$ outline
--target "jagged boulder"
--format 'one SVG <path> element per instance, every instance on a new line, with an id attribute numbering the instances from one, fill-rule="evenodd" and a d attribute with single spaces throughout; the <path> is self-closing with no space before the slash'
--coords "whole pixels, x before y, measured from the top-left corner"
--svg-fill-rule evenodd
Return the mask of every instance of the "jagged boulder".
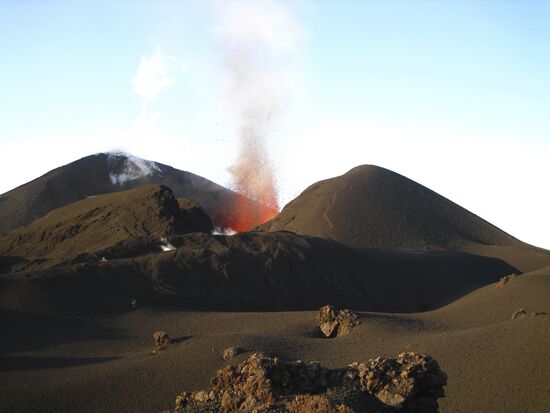
<path id="1" fill-rule="evenodd" d="M 253 354 L 248 360 L 236 366 L 229 365 L 218 371 L 216 375 L 212 380 L 212 391 L 215 396 L 220 402 L 220 410 L 225 413 L 251 410 L 255 408 L 260 409 L 265 409 L 272 405 L 275 399 L 272 389 L 272 383 L 268 376 L 271 371 L 280 363 L 278 358 L 270 358 L 257 354 Z"/>
<path id="2" fill-rule="evenodd" d="M 223 360 L 227 360 L 231 359 L 235 357 L 240 353 L 240 349 L 232 346 L 227 348 L 223 351 Z"/>
<path id="3" fill-rule="evenodd" d="M 317 318 L 317 323 L 323 334 L 327 337 L 341 336 L 349 334 L 355 326 L 359 324 L 357 320 L 357 315 L 348 309 L 341 310 L 336 314 L 332 305 L 326 305 L 320 309 Z"/>
<path id="4" fill-rule="evenodd" d="M 511 317 L 511 320 L 515 320 L 516 318 L 525 317 L 527 316 L 527 311 L 522 307 L 514 312 Z"/>
<path id="5" fill-rule="evenodd" d="M 443 386 L 447 383 L 447 376 L 440 368 L 436 360 L 428 356 L 408 352 L 399 354 L 397 358 L 384 359 L 380 357 L 372 359 L 365 363 L 354 363 L 350 366 L 352 371 L 347 375 L 347 379 L 358 383 L 362 390 L 374 396 L 385 405 L 398 409 L 404 408 L 408 411 L 429 412 L 437 412 L 437 398 L 444 396 Z"/>
<path id="6" fill-rule="evenodd" d="M 153 335 L 153 337 L 155 344 L 158 349 L 164 349 L 167 345 L 171 343 L 171 339 L 165 331 L 156 331 Z"/>
<path id="7" fill-rule="evenodd" d="M 207 411 L 220 411 L 224 413 L 232 412 L 267 411 L 273 407 L 283 405 L 287 402 L 285 398 L 296 394 L 307 393 L 316 393 L 324 391 L 331 385 L 336 386 L 343 382 L 344 370 L 331 370 L 321 367 L 318 362 L 304 363 L 300 361 L 289 363 L 285 363 L 276 357 L 268 357 L 261 354 L 253 354 L 249 359 L 235 366 L 229 365 L 219 370 L 211 382 L 212 384 L 208 399 L 214 402 Z M 182 392 L 176 399 L 176 411 L 193 411 L 193 407 L 197 405 L 197 396 L 193 393 Z"/>
<path id="8" fill-rule="evenodd" d="M 347 368 L 333 369 L 324 368 L 317 362 L 305 363 L 300 361 L 292 362 L 282 362 L 278 357 L 270 357 L 260 354 L 254 354 L 247 360 L 237 365 L 229 365 L 219 370 L 212 380 L 211 389 L 190 393 L 184 392 L 176 397 L 176 412 L 277 412 L 306 413 L 311 412 L 340 413 L 362 412 L 368 408 L 371 413 L 386 411 L 435 412 L 437 408 L 437 398 L 444 396 L 443 387 L 446 383 L 447 376 L 439 367 L 436 361 L 430 357 L 413 353 L 403 353 L 394 359 L 375 358 L 365 363 L 354 363 Z M 363 404 L 358 405 L 358 400 L 364 400 Z"/>

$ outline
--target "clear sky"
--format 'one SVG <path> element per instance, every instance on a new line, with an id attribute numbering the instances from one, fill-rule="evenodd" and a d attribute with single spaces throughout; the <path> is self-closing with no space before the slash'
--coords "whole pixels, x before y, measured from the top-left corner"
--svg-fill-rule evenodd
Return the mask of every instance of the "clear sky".
<path id="1" fill-rule="evenodd" d="M 228 168 L 237 158 L 243 109 L 251 102 L 269 111 L 264 140 L 278 183 L 282 206 L 313 182 L 340 174 L 359 164 L 374 164 L 392 169 L 436 191 L 526 242 L 550 249 L 550 1 L 271 1 L 267 2 L 163 1 L 75 1 L 1 0 L 0 13 L 0 192 L 5 192 L 60 165 L 99 151 L 122 150 L 201 175 L 224 185 L 232 183 Z M 253 45 L 259 76 L 226 63 L 241 53 L 240 44 Z M 254 95 L 256 89 L 267 93 Z"/>

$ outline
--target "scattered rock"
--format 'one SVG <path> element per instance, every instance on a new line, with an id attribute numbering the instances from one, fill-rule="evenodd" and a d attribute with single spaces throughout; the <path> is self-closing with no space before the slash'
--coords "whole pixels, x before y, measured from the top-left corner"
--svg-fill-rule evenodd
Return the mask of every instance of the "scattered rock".
<path id="1" fill-rule="evenodd" d="M 354 363 L 347 368 L 337 369 L 322 368 L 318 362 L 282 362 L 278 357 L 268 357 L 261 354 L 254 354 L 247 360 L 237 365 L 229 365 L 219 370 L 212 380 L 211 390 L 190 393 L 182 392 L 176 399 L 176 412 L 280 412 L 303 413 L 343 413 L 362 412 L 367 409 L 367 401 L 370 413 L 400 409 L 412 412 L 437 412 L 437 398 L 444 396 L 443 386 L 447 383 L 447 376 L 439 367 L 437 362 L 430 357 L 413 353 L 403 353 L 394 359 L 377 358 L 364 363 Z M 379 410 L 372 410 L 371 406 L 374 401 Z M 348 398 L 342 399 L 341 394 L 346 394 Z M 363 400 L 361 405 L 356 404 L 358 400 Z M 351 404 L 347 407 L 342 402 Z"/>
<path id="2" fill-rule="evenodd" d="M 512 320 L 519 318 L 524 318 L 528 316 L 531 320 L 538 316 L 542 315 L 546 315 L 546 313 L 544 312 L 535 312 L 527 313 L 527 311 L 523 307 L 513 313 L 511 319 Z"/>
<path id="3" fill-rule="evenodd" d="M 341 336 L 349 334 L 355 326 L 359 324 L 359 321 L 357 321 L 357 315 L 348 309 L 344 309 L 339 312 L 337 317 L 338 325 L 338 329 L 337 336 Z"/>
<path id="4" fill-rule="evenodd" d="M 546 315 L 546 312 L 531 312 L 530 317 L 532 319 L 536 317 L 536 316 L 545 315 Z"/>
<path id="5" fill-rule="evenodd" d="M 331 305 L 327 305 L 320 308 L 319 312 L 317 316 L 317 322 L 321 330 L 326 337 L 331 337 L 337 329 L 338 324 L 337 320 L 336 315 L 332 306 Z"/>
<path id="6" fill-rule="evenodd" d="M 171 343 L 171 340 L 168 335 L 165 331 L 156 331 L 153 336 L 155 343 L 155 344 L 158 349 L 164 349 L 167 345 Z"/>
<path id="7" fill-rule="evenodd" d="M 235 347 L 229 347 L 225 349 L 223 353 L 223 360 L 227 360 L 231 359 L 235 357 L 240 353 L 239 348 Z"/>
<path id="8" fill-rule="evenodd" d="M 518 275 L 514 273 L 511 274 L 500 278 L 500 279 L 496 284 L 496 288 L 503 288 L 506 283 L 516 278 L 517 278 Z"/>
<path id="9" fill-rule="evenodd" d="M 516 318 L 528 316 L 526 311 L 523 307 L 513 313 L 511 319 L 511 320 L 515 320 Z"/>
<path id="10" fill-rule="evenodd" d="M 319 327 L 325 336 L 328 337 L 341 336 L 349 334 L 355 326 L 359 324 L 357 320 L 357 315 L 348 309 L 339 310 L 337 316 L 332 305 L 326 305 L 320 309 L 316 319 Z"/>
<path id="11" fill-rule="evenodd" d="M 437 362 L 431 357 L 408 352 L 402 353 L 395 359 L 376 358 L 370 360 L 366 363 L 354 363 L 349 366 L 353 369 L 347 376 L 347 380 L 358 383 L 362 390 L 374 396 L 385 405 L 400 409 L 404 408 L 408 411 L 433 412 L 437 411 L 437 398 L 445 396 L 443 388 L 447 381 L 447 376 L 440 368 Z"/>
<path id="12" fill-rule="evenodd" d="M 335 407 L 326 396 L 318 395 L 298 395 L 288 404 L 287 408 L 290 413 L 355 413 L 352 409 L 342 404 Z"/>

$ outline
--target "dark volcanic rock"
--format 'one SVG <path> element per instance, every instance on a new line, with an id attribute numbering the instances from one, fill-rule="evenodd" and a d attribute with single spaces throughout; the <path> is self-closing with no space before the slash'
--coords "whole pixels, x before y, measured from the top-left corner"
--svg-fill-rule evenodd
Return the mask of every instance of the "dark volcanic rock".
<path id="1" fill-rule="evenodd" d="M 190 230 L 185 232 L 211 232 L 213 229 L 212 221 L 199 204 L 191 200 L 183 198 L 177 198 L 180 210 L 180 219 Z"/>
<path id="2" fill-rule="evenodd" d="M 171 339 L 165 331 L 156 331 L 153 335 L 154 343 L 155 341 L 155 346 L 160 349 L 164 349 L 167 345 L 171 343 Z"/>
<path id="3" fill-rule="evenodd" d="M 191 393 L 184 392 L 176 397 L 176 412 L 250 412 L 255 411 L 304 413 L 309 412 L 342 413 L 367 411 L 372 413 L 401 410 L 411 412 L 432 413 L 437 411 L 437 399 L 444 396 L 443 386 L 447 383 L 447 376 L 439 367 L 437 362 L 430 357 L 413 353 L 403 353 L 394 359 L 377 358 L 364 363 L 353 363 L 349 368 L 329 369 L 321 367 L 318 363 L 286 362 L 259 354 L 254 354 L 247 360 L 235 366 L 227 366 L 217 372 L 210 389 Z M 322 396 L 306 396 L 306 394 L 322 394 Z M 337 404 L 335 398 L 343 402 Z"/>
<path id="4" fill-rule="evenodd" d="M 513 313 L 511 317 L 511 320 L 514 320 L 521 317 L 527 317 L 527 311 L 522 307 Z"/>
<path id="5" fill-rule="evenodd" d="M 235 357 L 239 354 L 240 350 L 239 352 L 240 349 L 236 347 L 227 347 L 223 352 L 223 357 L 222 355 L 223 360 L 227 360 L 231 359 Z"/>
<path id="6" fill-rule="evenodd" d="M 437 399 L 444 396 L 443 386 L 447 383 L 447 376 L 440 368 L 437 362 L 432 357 L 410 353 L 403 353 L 394 359 L 377 358 L 370 360 L 366 363 L 353 363 L 350 367 L 354 371 L 347 377 L 353 381 L 357 380 L 362 390 L 376 397 L 385 405 L 398 409 L 403 409 L 410 412 L 437 412 Z"/>
<path id="7" fill-rule="evenodd" d="M 317 318 L 317 323 L 321 331 L 327 337 L 348 335 L 355 326 L 359 324 L 357 320 L 357 315 L 348 309 L 340 310 L 337 315 L 331 305 L 326 305 L 320 309 Z"/>

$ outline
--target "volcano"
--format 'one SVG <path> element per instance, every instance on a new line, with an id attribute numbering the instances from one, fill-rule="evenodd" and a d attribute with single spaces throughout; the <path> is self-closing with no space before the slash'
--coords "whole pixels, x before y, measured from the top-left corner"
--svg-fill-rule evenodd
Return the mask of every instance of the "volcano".
<path id="1" fill-rule="evenodd" d="M 0 196 L 0 233 L 4 233 L 32 222 L 53 210 L 88 197 L 106 193 L 117 192 L 148 185 L 164 185 L 170 187 L 176 197 L 190 199 L 199 204 L 208 214 L 216 227 L 234 227 L 242 219 L 235 209 L 236 204 L 249 211 L 266 210 L 258 203 L 198 175 L 156 162 L 144 160 L 125 153 L 101 153 L 85 157 L 69 164 L 59 167 L 32 181 L 1 195 Z M 260 216 L 250 215 L 247 219 L 250 228 L 261 223 Z"/>
<path id="2" fill-rule="evenodd" d="M 5 228 L 14 228 L 0 237 L 0 385 L 9 397 L 0 397 L 0 411 L 132 412 L 171 411 L 179 413 L 220 412 L 220 408 L 174 409 L 174 398 L 183 390 L 205 389 L 217 372 L 260 352 L 289 360 L 318 360 L 322 365 L 346 366 L 353 362 L 409 352 L 433 355 L 449 378 L 444 397 L 435 404 L 419 405 L 419 412 L 443 412 L 488 411 L 548 412 L 547 379 L 550 363 L 547 356 L 550 278 L 550 253 L 524 243 L 432 191 L 400 175 L 378 167 L 360 166 L 344 175 L 314 184 L 284 208 L 280 215 L 253 230 L 226 237 L 211 229 L 224 218 L 218 207 L 230 205 L 236 194 L 203 178 L 160 164 L 123 155 L 98 154 L 61 167 L 2 196 L 2 221 Z M 356 311 L 360 322 L 348 336 L 325 338 L 314 324 L 318 308 L 327 304 Z M 348 394 L 326 392 L 355 411 L 387 412 L 394 407 L 377 404 L 372 411 Z M 153 349 L 153 332 L 166 331 L 171 339 L 166 349 Z M 225 360 L 223 348 L 239 349 L 234 360 Z M 314 367 L 319 363 L 294 363 Z"/>
<path id="3" fill-rule="evenodd" d="M 349 246 L 363 248 L 373 248 L 408 251 L 428 251 L 439 250 L 468 252 L 476 254 L 498 257 L 525 271 L 536 269 L 550 264 L 550 252 L 522 242 L 474 214 L 433 191 L 395 172 L 374 165 L 364 165 L 353 168 L 343 175 L 315 183 L 284 207 L 280 214 L 257 229 L 265 231 L 289 231 L 299 234 L 335 240 Z"/>

